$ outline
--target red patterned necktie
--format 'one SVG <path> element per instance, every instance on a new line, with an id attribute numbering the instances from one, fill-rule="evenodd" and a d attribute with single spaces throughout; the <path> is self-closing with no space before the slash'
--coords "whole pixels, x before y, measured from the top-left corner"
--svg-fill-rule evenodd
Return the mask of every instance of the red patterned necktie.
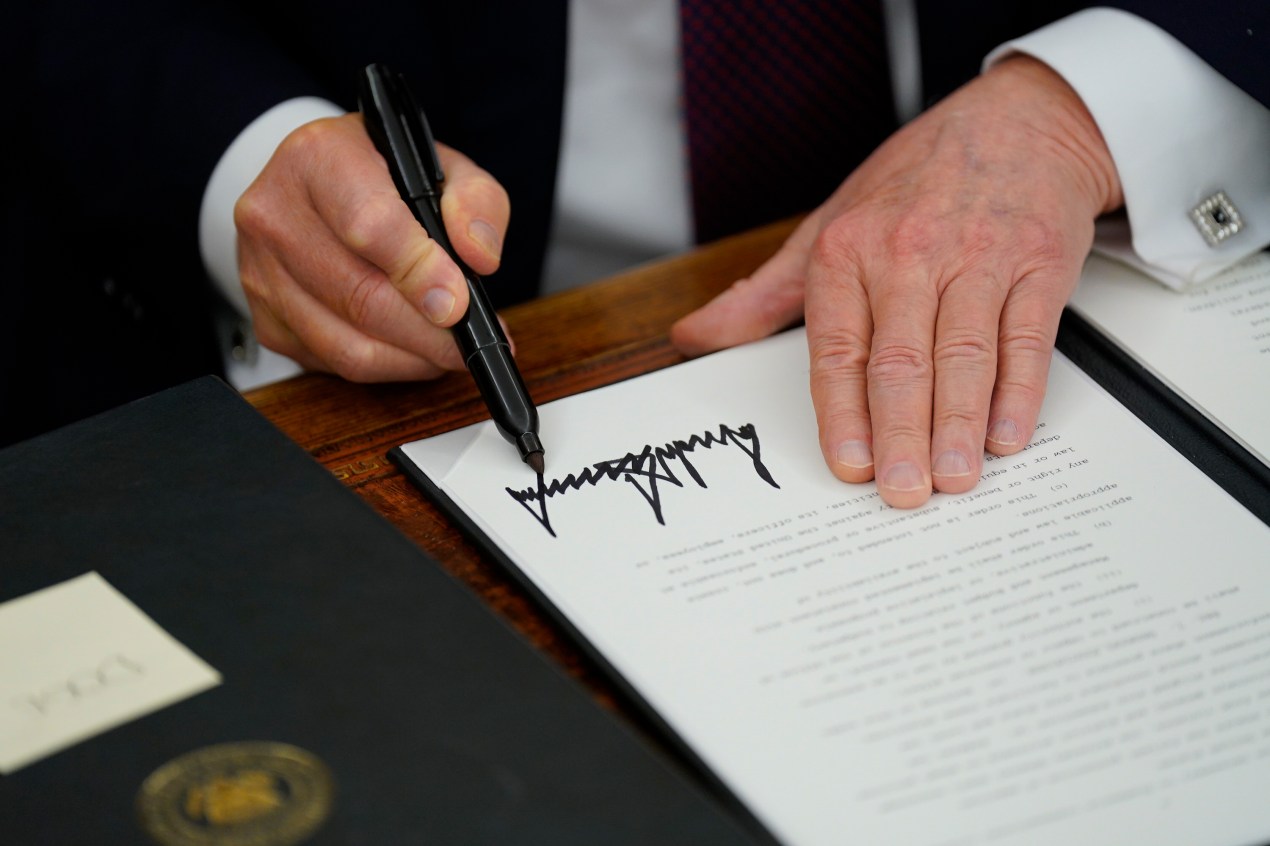
<path id="1" fill-rule="evenodd" d="M 697 242 L 704 242 L 815 207 L 896 127 L 879 0 L 680 0 L 685 111 Z"/>

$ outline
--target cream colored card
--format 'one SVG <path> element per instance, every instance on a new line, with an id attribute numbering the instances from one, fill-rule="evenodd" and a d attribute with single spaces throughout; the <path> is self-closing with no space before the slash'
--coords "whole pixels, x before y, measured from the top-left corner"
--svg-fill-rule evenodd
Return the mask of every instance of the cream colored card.
<path id="1" fill-rule="evenodd" d="M 93 572 L 0 604 L 0 773 L 8 774 L 67 747 L 219 684 L 221 675 L 167 633 L 98 574 Z"/>

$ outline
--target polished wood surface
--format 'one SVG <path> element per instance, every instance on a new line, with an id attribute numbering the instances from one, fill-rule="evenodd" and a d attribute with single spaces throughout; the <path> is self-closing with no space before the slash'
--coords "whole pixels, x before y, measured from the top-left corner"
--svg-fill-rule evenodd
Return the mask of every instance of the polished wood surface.
<path id="1" fill-rule="evenodd" d="M 386 458 L 387 450 L 406 442 L 460 427 L 489 417 L 468 374 L 455 373 L 434 382 L 361 386 L 322 374 L 308 374 L 246 393 L 248 401 L 499 612 L 533 642 L 607 699 L 611 690 L 528 597 L 498 566 L 486 561 Z M 724 240 L 681 256 L 641 267 L 604 281 L 516 306 L 503 313 L 517 347 L 517 359 L 532 397 L 539 404 L 680 362 L 683 358 L 670 346 L 667 333 L 674 321 L 750 273 L 777 249 L 794 226 L 791 220 Z"/>

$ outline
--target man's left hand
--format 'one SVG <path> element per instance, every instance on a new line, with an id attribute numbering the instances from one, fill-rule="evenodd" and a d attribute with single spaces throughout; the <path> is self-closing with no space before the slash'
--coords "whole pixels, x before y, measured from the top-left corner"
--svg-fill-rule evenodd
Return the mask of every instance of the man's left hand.
<path id="1" fill-rule="evenodd" d="M 780 251 L 754 273 L 673 326 L 672 339 L 685 354 L 699 354 L 766 336 L 805 315 L 811 366 L 811 389 L 825 462 L 837 477 L 854 483 L 876 478 L 884 501 L 898 507 L 916 507 L 935 491 L 964 492 L 978 483 L 984 448 L 999 455 L 1016 452 L 1028 443 L 1040 410 L 1059 316 L 1075 285 L 1092 240 L 1094 217 L 1122 205 L 1121 190 L 1113 162 L 1096 125 L 1075 92 L 1057 74 L 1036 60 L 1018 55 L 993 67 L 893 135 L 799 226 Z"/>

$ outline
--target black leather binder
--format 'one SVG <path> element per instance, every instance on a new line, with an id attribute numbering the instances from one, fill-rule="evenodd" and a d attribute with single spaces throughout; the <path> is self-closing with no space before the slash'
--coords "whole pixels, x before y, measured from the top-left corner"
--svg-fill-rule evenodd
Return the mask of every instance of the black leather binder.
<path id="1" fill-rule="evenodd" d="M 1062 316 L 1056 347 L 1199 469 L 1264 522 L 1270 525 L 1270 468 L 1218 427 L 1072 309 L 1066 309 Z"/>
<path id="2" fill-rule="evenodd" d="M 168 632 L 223 674 L 223 684 L 0 777 L 0 842 L 18 844 L 145 843 L 137 812 L 137 793 L 148 774 L 187 753 L 219 744 L 258 741 L 292 744 L 324 761 L 335 782 L 332 812 L 307 842 L 377 844 L 743 844 L 764 838 L 603 710 L 421 552 L 216 379 L 182 386 L 0 452 L 0 602 L 95 569 Z"/>

